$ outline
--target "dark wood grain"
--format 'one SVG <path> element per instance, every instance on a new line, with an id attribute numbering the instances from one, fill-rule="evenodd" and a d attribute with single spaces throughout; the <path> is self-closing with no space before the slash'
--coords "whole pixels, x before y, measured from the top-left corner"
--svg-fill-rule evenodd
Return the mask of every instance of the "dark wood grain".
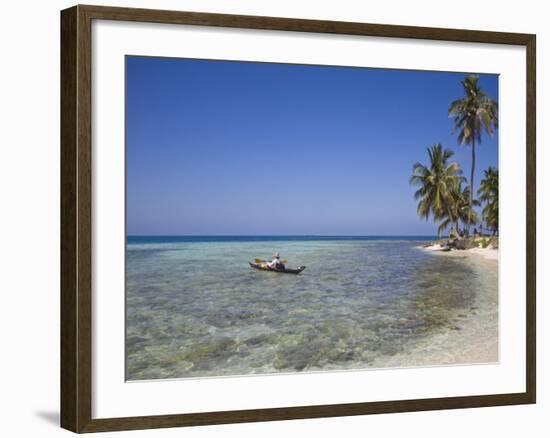
<path id="1" fill-rule="evenodd" d="M 230 424 L 248 422 L 276 421 L 294 419 L 306 419 L 328 417 L 353 416 L 371 414 L 396 413 L 418 411 L 452 409 L 527 404 L 532 403 L 527 394 L 507 394 L 480 396 L 440 398 L 425 399 L 327 405 L 267 409 L 215 412 L 192 414 L 116 418 L 92 420 L 81 432 L 94 432 L 175 427 L 222 424 Z"/>
<path id="2" fill-rule="evenodd" d="M 61 19 L 61 64 L 60 68 L 61 82 L 61 99 L 60 103 L 61 113 L 61 227 L 60 231 L 61 239 L 60 253 L 61 257 L 61 342 L 60 346 L 61 364 L 60 373 L 61 391 L 60 398 L 61 416 L 60 420 L 62 427 L 72 430 L 78 430 L 78 425 L 76 419 L 76 407 L 78 403 L 77 342 L 78 337 L 76 296 L 77 284 L 77 271 L 75 263 L 77 256 L 76 241 L 77 237 L 76 200 L 77 187 L 76 182 L 76 139 L 77 117 L 76 105 L 77 101 L 76 73 L 77 43 L 76 27 L 77 8 L 72 8 L 63 12 Z"/>
<path id="3" fill-rule="evenodd" d="M 82 10 L 95 19 L 117 20 L 143 22 L 193 25 L 252 29 L 339 34 L 396 38 L 404 38 L 482 43 L 526 45 L 533 35 L 527 34 L 438 28 L 346 22 L 255 16 L 173 11 L 110 7 L 94 6 L 81 6 Z"/>
<path id="4" fill-rule="evenodd" d="M 78 276 L 77 295 L 78 319 L 78 364 L 79 378 L 77 414 L 79 426 L 83 427 L 90 422 L 92 407 L 92 236 L 92 144 L 91 121 L 91 21 L 78 7 L 77 22 L 77 88 L 77 182 L 78 186 L 77 207 L 78 252 L 77 261 Z"/>
<path id="5" fill-rule="evenodd" d="M 527 79 L 526 102 L 526 119 L 527 123 L 526 132 L 526 143 L 527 147 L 526 156 L 527 191 L 526 196 L 526 225 L 527 229 L 526 244 L 526 312 L 527 316 L 526 323 L 526 374 L 527 378 L 526 389 L 532 403 L 536 403 L 536 38 L 533 34 L 526 44 L 526 75 Z"/>
<path id="6" fill-rule="evenodd" d="M 91 21 L 83 14 L 80 7 L 74 7 L 62 12 L 61 17 L 61 425 L 69 430 L 82 431 L 91 420 L 91 361 L 92 343 L 91 302 L 92 298 L 91 287 L 92 254 L 91 243 L 91 81 Z"/>
<path id="7" fill-rule="evenodd" d="M 535 403 L 536 399 L 536 179 L 536 63 L 536 39 L 534 35 L 524 34 L 372 24 L 282 18 L 87 6 L 77 6 L 61 12 L 61 427 L 77 432 L 89 432 L 280 420 L 478 407 Z M 92 218 L 91 75 L 91 22 L 100 19 L 175 24 L 366 36 L 517 45 L 526 47 L 527 61 L 527 139 L 527 234 L 526 238 L 527 266 L 526 301 L 527 305 L 526 332 L 526 391 L 521 393 L 345 404 L 153 416 L 92 419 Z"/>

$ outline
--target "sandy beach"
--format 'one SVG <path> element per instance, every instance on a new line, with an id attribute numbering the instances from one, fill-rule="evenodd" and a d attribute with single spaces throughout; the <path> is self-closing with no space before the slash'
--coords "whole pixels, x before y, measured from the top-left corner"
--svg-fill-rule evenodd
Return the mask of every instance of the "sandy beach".
<path id="1" fill-rule="evenodd" d="M 488 288 L 476 298 L 476 302 L 469 312 L 462 315 L 454 321 L 455 325 L 451 331 L 444 331 L 419 341 L 408 348 L 406 352 L 394 356 L 390 359 L 385 358 L 383 363 L 374 362 L 373 366 L 393 366 L 397 367 L 405 363 L 409 366 L 418 366 L 495 363 L 499 361 L 498 334 L 498 290 L 494 288 Z M 450 257 L 471 258 L 473 266 L 483 269 L 488 269 L 497 275 L 498 269 L 498 249 L 488 248 L 474 248 L 467 250 L 457 250 L 445 251 L 437 242 L 434 245 L 419 247 L 422 251 L 428 251 L 443 257 Z"/>
<path id="2" fill-rule="evenodd" d="M 485 258 L 490 260 L 494 260 L 498 261 L 499 254 L 499 250 L 497 249 L 486 247 L 488 248 L 480 248 L 482 247 L 467 249 L 469 250 L 457 250 L 453 249 L 450 251 L 445 251 L 443 247 L 441 247 L 439 243 L 435 243 L 429 246 L 423 246 L 422 249 L 429 251 L 434 251 L 442 254 L 448 256 L 458 256 L 462 257 L 467 256 L 481 256 Z"/>

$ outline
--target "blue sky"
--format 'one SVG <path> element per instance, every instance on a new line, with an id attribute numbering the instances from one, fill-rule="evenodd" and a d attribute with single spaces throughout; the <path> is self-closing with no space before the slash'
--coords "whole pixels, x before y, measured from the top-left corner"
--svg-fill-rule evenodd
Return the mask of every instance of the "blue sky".
<path id="1" fill-rule="evenodd" d="M 262 235 L 295 234 L 348 235 L 434 235 L 437 228 L 432 222 L 419 219 L 409 180 L 414 162 L 427 162 L 426 148 L 438 142 L 455 151 L 455 158 L 469 176 L 471 148 L 458 145 L 447 112 L 450 102 L 462 96 L 461 73 L 426 72 L 339 67 L 330 67 L 139 57 L 128 57 L 126 111 L 127 235 Z M 476 188 L 486 167 L 498 164 L 498 134 L 491 138 L 485 135 L 476 151 Z M 480 85 L 493 99 L 498 99 L 498 76 L 481 74 Z"/>

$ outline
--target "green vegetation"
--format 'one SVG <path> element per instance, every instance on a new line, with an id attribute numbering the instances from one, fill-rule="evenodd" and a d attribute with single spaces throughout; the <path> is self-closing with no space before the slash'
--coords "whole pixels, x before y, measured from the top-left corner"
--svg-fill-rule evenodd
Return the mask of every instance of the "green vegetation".
<path id="1" fill-rule="evenodd" d="M 470 211 L 470 189 L 467 185 L 462 188 L 462 184 L 460 181 L 457 186 L 453 187 L 450 192 L 449 205 L 448 210 L 454 214 L 452 216 L 446 215 L 439 224 L 438 235 L 441 236 L 446 229 L 451 225 L 451 230 L 450 235 L 454 236 L 458 236 L 459 232 L 459 222 L 465 223 L 471 220 L 472 223 L 478 223 L 478 216 L 475 210 Z M 473 206 L 479 206 L 479 201 L 475 199 L 471 200 Z"/>
<path id="2" fill-rule="evenodd" d="M 481 144 L 481 136 L 483 131 L 492 136 L 495 130 L 498 126 L 498 106 L 497 102 L 488 97 L 478 86 L 478 82 L 479 78 L 475 76 L 467 76 L 461 83 L 464 90 L 464 98 L 452 102 L 448 111 L 449 117 L 453 117 L 454 129 L 459 131 L 458 138 L 458 143 L 471 146 L 472 154 L 472 158 L 470 178 L 470 186 L 472 189 L 469 194 L 469 211 L 473 213 L 473 201 L 472 197 L 474 192 L 475 150 L 476 142 Z M 466 234 L 469 234 L 470 224 L 475 223 L 470 215 L 466 224 Z"/>
<path id="3" fill-rule="evenodd" d="M 480 242 L 481 247 L 483 248 L 487 248 L 490 242 L 490 240 L 486 238 L 482 238 Z"/>
<path id="4" fill-rule="evenodd" d="M 410 179 L 410 183 L 419 187 L 415 193 L 415 199 L 419 201 L 417 208 L 418 215 L 427 220 L 432 215 L 435 221 L 441 221 L 445 226 L 452 224 L 457 228 L 459 217 L 459 205 L 456 201 L 462 183 L 465 179 L 458 163 L 449 161 L 455 153 L 451 149 L 443 149 L 442 144 L 436 144 L 427 149 L 430 164 L 424 165 L 418 162 L 413 167 L 413 174 Z"/>
<path id="5" fill-rule="evenodd" d="M 481 182 L 478 192 L 479 197 L 485 204 L 482 211 L 482 217 L 487 226 L 487 228 L 492 230 L 494 235 L 498 232 L 499 218 L 499 198 L 498 194 L 499 190 L 499 170 L 493 167 L 490 167 L 484 171 L 484 178 Z"/>
<path id="6" fill-rule="evenodd" d="M 478 86 L 478 76 L 466 76 L 461 83 L 464 90 L 464 97 L 451 103 L 448 113 L 454 124 L 453 131 L 458 131 L 458 144 L 472 146 L 472 161 L 469 184 L 465 185 L 466 181 L 459 163 L 450 161 L 455 153 L 450 149 L 444 149 L 440 143 L 427 148 L 428 160 L 426 165 L 418 162 L 414 164 L 410 184 L 417 187 L 414 197 L 418 201 L 417 212 L 420 217 L 428 220 L 431 216 L 438 227 L 438 233 L 440 237 L 446 229 L 450 229 L 450 237 L 457 237 L 461 234 L 459 226 L 462 222 L 465 236 L 469 236 L 471 225 L 480 223 L 476 207 L 483 205 L 482 212 L 482 219 L 495 236 L 498 231 L 498 169 L 492 167 L 488 168 L 477 192 L 479 200 L 474 199 L 475 146 L 480 143 L 483 131 L 492 136 L 498 127 L 498 104 L 486 95 Z M 486 248 L 490 243 L 495 247 L 494 240 L 481 240 L 477 243 Z"/>

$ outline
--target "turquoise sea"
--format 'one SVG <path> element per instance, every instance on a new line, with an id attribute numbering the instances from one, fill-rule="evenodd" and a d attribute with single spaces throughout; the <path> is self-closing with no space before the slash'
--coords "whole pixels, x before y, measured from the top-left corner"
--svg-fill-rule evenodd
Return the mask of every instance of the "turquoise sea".
<path id="1" fill-rule="evenodd" d="M 447 257 L 423 250 L 420 246 L 435 237 L 409 236 L 355 237 L 308 236 L 152 237 L 134 236 L 127 239 L 126 268 L 126 378 L 135 380 L 359 369 L 382 366 L 396 357 L 403 357 L 433 337 L 463 329 L 471 315 L 496 314 L 496 299 L 486 300 L 487 295 L 497 297 L 497 264 L 473 263 L 470 257 Z M 308 266 L 299 276 L 259 271 L 249 268 L 248 261 L 257 258 L 267 259 L 277 250 L 290 267 Z M 483 330 L 484 320 L 479 316 L 479 329 Z M 408 366 L 406 360 L 398 366 Z"/>

